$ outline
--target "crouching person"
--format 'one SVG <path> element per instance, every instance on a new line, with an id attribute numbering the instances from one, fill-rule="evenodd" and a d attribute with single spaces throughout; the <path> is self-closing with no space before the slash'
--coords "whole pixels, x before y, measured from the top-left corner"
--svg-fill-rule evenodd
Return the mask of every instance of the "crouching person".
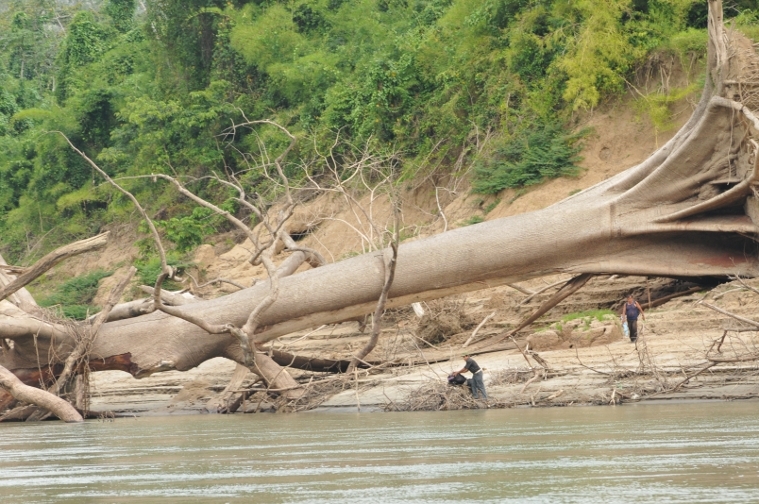
<path id="1" fill-rule="evenodd" d="M 467 354 L 462 356 L 465 362 L 464 368 L 454 373 L 455 376 L 465 372 L 471 372 L 473 376 L 469 381 L 472 394 L 475 399 L 478 399 L 480 392 L 483 399 L 487 399 L 487 392 L 486 394 L 483 378 L 483 372 L 479 365 Z"/>

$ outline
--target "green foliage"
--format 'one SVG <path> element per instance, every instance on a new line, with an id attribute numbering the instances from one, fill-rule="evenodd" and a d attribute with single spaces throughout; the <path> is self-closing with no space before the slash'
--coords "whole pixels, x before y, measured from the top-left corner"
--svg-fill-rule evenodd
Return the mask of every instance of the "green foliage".
<path id="1" fill-rule="evenodd" d="M 633 63 L 644 54 L 642 50 L 629 43 L 618 21 L 628 6 L 630 0 L 580 0 L 567 9 L 567 14 L 574 18 L 583 20 L 582 27 L 576 36 L 568 39 L 569 54 L 559 62 L 559 68 L 567 74 L 568 78 L 563 97 L 575 109 L 595 107 L 603 94 L 618 92 L 622 87 L 624 75 L 631 69 Z"/>
<path id="2" fill-rule="evenodd" d="M 82 276 L 73 278 L 65 282 L 56 289 L 54 293 L 40 301 L 40 306 L 47 307 L 58 307 L 63 315 L 80 320 L 85 319 L 87 315 L 96 312 L 99 308 L 91 305 L 94 298 L 97 293 L 99 281 L 104 278 L 112 275 L 113 272 L 109 272 L 101 270 L 97 270 Z"/>
<path id="3" fill-rule="evenodd" d="M 497 148 L 495 154 L 476 165 L 475 170 L 476 177 L 473 183 L 473 189 L 477 192 L 492 194 L 506 188 L 518 188 L 539 183 L 546 179 L 561 176 L 575 176 L 579 169 L 576 164 L 579 160 L 578 154 L 581 148 L 579 141 L 583 134 L 568 135 L 557 125 L 540 125 L 529 127 Z"/>
<path id="4" fill-rule="evenodd" d="M 305 54 L 307 50 L 307 42 L 303 35 L 298 32 L 298 27 L 293 21 L 293 16 L 283 4 L 275 4 L 258 15 L 256 6 L 250 6 L 240 14 L 243 19 L 251 18 L 252 22 L 244 24 L 240 23 L 232 31 L 230 39 L 232 47 L 242 54 L 248 63 L 266 71 L 270 66 L 278 63 L 291 62 L 296 58 Z"/>
<path id="5" fill-rule="evenodd" d="M 58 75 L 59 84 L 56 90 L 56 96 L 62 104 L 71 93 L 73 88 L 80 88 L 85 87 L 84 76 L 76 70 L 95 61 L 106 49 L 107 30 L 98 23 L 90 11 L 78 11 L 69 27 L 68 32 L 58 57 L 60 68 Z"/>
<path id="6" fill-rule="evenodd" d="M 463 223 L 464 226 L 472 225 L 484 222 L 484 217 L 479 215 L 472 215 L 472 216 L 465 220 Z"/>
<path id="7" fill-rule="evenodd" d="M 476 164 L 474 187 L 486 194 L 576 172 L 577 138 L 570 133 L 574 111 L 594 107 L 623 90 L 637 68 L 655 52 L 672 52 L 688 64 L 705 55 L 705 2 L 699 0 L 305 0 L 292 1 L 154 0 L 137 10 L 135 0 L 98 0 L 91 2 L 11 2 L 0 20 L 0 248 L 11 260 L 93 232 L 106 223 L 130 215 L 132 204 L 121 195 L 99 187 L 103 181 L 53 131 L 62 131 L 112 176 L 129 177 L 167 171 L 189 181 L 190 188 L 212 201 L 226 201 L 228 189 L 210 181 L 209 173 L 237 172 L 250 193 L 273 195 L 277 190 L 249 160 L 283 150 L 290 140 L 272 127 L 239 128 L 230 136 L 224 130 L 243 119 L 275 119 L 295 134 L 303 145 L 328 149 L 338 131 L 346 147 L 334 153 L 338 166 L 359 146 L 382 152 L 395 152 L 401 178 L 417 172 Z M 163 234 L 182 252 L 201 242 L 207 233 L 226 229 L 216 216 L 201 215 L 163 183 L 154 183 L 148 178 L 126 178 L 123 183 L 159 218 Z M 726 17 L 735 17 L 735 27 L 759 37 L 756 0 L 725 0 Z M 640 105 L 660 130 L 667 127 L 669 104 L 690 89 L 646 97 Z M 296 147 L 285 162 L 296 183 L 300 161 L 309 157 Z M 485 149 L 474 154 L 487 132 L 495 133 Z"/>
<path id="8" fill-rule="evenodd" d="M 590 330 L 592 321 L 596 320 L 600 322 L 607 321 L 616 320 L 617 316 L 613 311 L 606 309 L 596 309 L 594 310 L 586 310 L 584 311 L 571 313 L 563 316 L 560 321 L 554 324 L 553 327 L 556 331 L 562 332 L 563 326 L 568 322 L 577 320 L 582 323 L 581 329 L 585 331 Z"/>
<path id="9" fill-rule="evenodd" d="M 209 209 L 201 207 L 195 207 L 190 216 L 176 217 L 167 220 L 155 222 L 156 226 L 162 229 L 167 239 L 175 244 L 179 252 L 186 252 L 203 243 L 204 237 L 216 232 L 216 223 L 217 219 L 211 219 L 215 214 Z"/>
<path id="10" fill-rule="evenodd" d="M 735 9 L 740 10 L 734 21 L 737 28 L 755 41 L 759 39 L 759 8 L 755 4 L 751 7 L 751 2 L 755 0 L 745 0 L 741 1 L 735 0 Z"/>
<path id="11" fill-rule="evenodd" d="M 617 315 L 612 310 L 606 309 L 595 309 L 593 310 L 587 310 L 579 312 L 576 312 L 565 315 L 561 318 L 562 322 L 566 322 L 578 319 L 595 319 L 601 322 L 610 318 L 615 319 Z"/>
<path id="12" fill-rule="evenodd" d="M 160 258 L 156 257 L 136 261 L 135 266 L 137 270 L 137 277 L 140 283 L 146 285 L 153 286 L 161 273 L 162 269 Z M 180 274 L 183 270 L 192 266 L 192 263 L 182 261 L 176 254 L 167 254 L 167 263 L 172 267 Z M 182 285 L 172 280 L 166 280 L 163 284 L 163 289 L 176 290 L 181 288 Z"/>
<path id="13" fill-rule="evenodd" d="M 702 29 L 689 28 L 672 36 L 665 45 L 664 47 L 674 51 L 679 57 L 684 64 L 693 55 L 704 55 L 708 39 L 708 35 L 706 31 Z"/>
<path id="14" fill-rule="evenodd" d="M 114 92 L 107 88 L 92 88 L 77 94 L 77 101 L 71 105 L 78 115 L 77 120 L 80 126 L 80 134 L 87 147 L 99 150 L 109 146 L 111 131 L 116 127 L 116 119 L 114 103 L 115 99 Z"/>
<path id="15" fill-rule="evenodd" d="M 132 27 L 135 9 L 135 0 L 107 0 L 104 10 L 111 18 L 114 27 L 121 32 L 126 32 Z"/>
<path id="16" fill-rule="evenodd" d="M 500 204 L 501 200 L 500 198 L 496 198 L 496 199 L 488 204 L 483 208 L 483 212 L 487 215 L 488 214 Z"/>
<path id="17" fill-rule="evenodd" d="M 652 93 L 641 96 L 637 101 L 638 109 L 647 115 L 651 120 L 657 133 L 667 131 L 674 127 L 674 123 L 671 110 L 670 109 L 671 105 L 683 99 L 698 89 L 699 85 L 694 83 L 687 87 L 671 89 L 666 93 Z"/>
<path id="18" fill-rule="evenodd" d="M 292 21 L 296 26 L 298 31 L 302 33 L 308 33 L 316 30 L 326 28 L 327 22 L 323 14 L 317 9 L 308 4 L 304 3 L 297 6 L 294 10 L 292 16 Z"/>

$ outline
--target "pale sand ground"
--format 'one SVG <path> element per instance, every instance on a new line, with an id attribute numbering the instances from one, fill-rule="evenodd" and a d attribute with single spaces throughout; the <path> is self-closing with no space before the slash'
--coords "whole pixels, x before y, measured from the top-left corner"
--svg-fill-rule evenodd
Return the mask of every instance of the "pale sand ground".
<path id="1" fill-rule="evenodd" d="M 491 407 L 608 404 L 641 400 L 705 399 L 731 399 L 759 397 L 759 362 L 726 363 L 707 371 L 674 392 L 672 388 L 704 366 L 707 349 L 722 335 L 722 328 L 737 326 L 732 320 L 696 304 L 706 293 L 700 293 L 672 301 L 648 312 L 641 339 L 637 346 L 623 339 L 587 348 L 547 350 L 538 353 L 548 365 L 548 371 L 539 371 L 540 378 L 527 384 L 533 373 L 522 354 L 514 349 L 478 354 L 475 358 L 484 369 Z M 117 414 L 174 414 L 206 411 L 207 401 L 225 386 L 236 365 L 224 359 L 213 359 L 188 372 L 169 372 L 138 380 L 122 372 L 93 373 L 91 404 L 93 411 L 111 411 Z M 352 381 L 341 391 L 335 391 L 320 405 L 320 409 L 340 408 L 354 410 L 405 409 L 429 394 L 450 394 L 445 377 L 452 371 L 461 367 L 461 342 L 468 337 L 469 332 L 453 337 L 437 349 L 427 347 L 420 351 L 405 337 L 394 357 L 420 358 L 435 362 L 393 368 Z M 314 351 L 344 356 L 367 338 L 355 332 L 355 322 L 326 328 L 290 348 L 294 351 Z M 754 317 L 759 306 L 759 295 L 742 290 L 736 283 L 719 286 L 709 294 L 720 306 L 746 317 Z M 729 336 L 722 349 L 725 356 L 757 352 L 757 332 L 746 332 Z M 383 332 L 386 352 L 395 334 L 413 331 L 407 319 L 401 318 Z M 484 330 L 486 336 L 501 332 L 504 320 L 497 318 Z M 491 296 L 490 303 L 504 304 L 504 297 Z M 484 298 L 471 297 L 467 300 L 480 305 Z M 458 406 L 478 407 L 472 402 Z M 531 367 L 542 369 L 531 359 Z M 749 284 L 759 287 L 759 280 Z M 465 311 L 472 303 L 460 307 Z M 482 348 L 482 342 L 472 348 Z"/>

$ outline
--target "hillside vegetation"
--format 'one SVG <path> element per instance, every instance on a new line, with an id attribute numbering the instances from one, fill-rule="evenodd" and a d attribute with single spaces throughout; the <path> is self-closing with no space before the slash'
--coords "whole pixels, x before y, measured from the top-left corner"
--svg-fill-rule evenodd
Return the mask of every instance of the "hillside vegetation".
<path id="1" fill-rule="evenodd" d="M 689 0 L 311 0 L 300 1 L 118 0 L 79 2 L 29 0 L 0 2 L 0 251 L 12 262 L 25 262 L 61 243 L 93 234 L 106 224 L 134 218 L 130 201 L 107 187 L 56 131 L 62 132 L 112 176 L 127 177 L 123 183 L 147 205 L 178 254 L 198 246 L 207 234 L 224 231 L 227 224 L 194 207 L 163 185 L 141 176 L 162 172 L 197 178 L 214 172 L 235 173 L 253 192 L 266 193 L 276 190 L 259 171 L 248 169 L 247 156 L 280 152 L 289 140 L 272 126 L 262 125 L 252 130 L 228 130 L 245 119 L 274 119 L 302 140 L 287 159 L 294 182 L 303 175 L 303 168 L 319 175 L 313 153 L 335 146 L 331 160 L 339 171 L 341 160 L 365 149 L 394 156 L 397 180 L 434 172 L 452 172 L 473 166 L 473 189 L 488 194 L 574 173 L 582 132 L 574 132 L 577 114 L 623 91 L 638 69 L 658 53 L 671 53 L 689 65 L 706 52 L 706 2 Z M 759 11 L 754 0 L 729 0 L 725 9 L 737 27 L 756 37 L 759 32 Z M 667 105 L 689 89 L 671 89 L 643 97 L 642 106 L 659 125 L 667 122 Z M 224 202 L 230 196 L 222 185 L 206 180 L 189 184 L 200 195 Z M 144 265 L 151 264 L 151 249 L 145 246 Z M 242 210 L 227 202 L 225 209 L 243 214 Z"/>

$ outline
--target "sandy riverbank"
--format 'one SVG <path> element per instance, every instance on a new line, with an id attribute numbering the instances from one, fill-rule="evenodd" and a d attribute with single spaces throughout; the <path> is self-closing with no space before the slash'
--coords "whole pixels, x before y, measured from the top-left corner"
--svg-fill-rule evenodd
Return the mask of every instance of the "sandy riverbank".
<path id="1" fill-rule="evenodd" d="M 471 334 L 471 328 L 433 345 L 418 339 L 423 328 L 409 313 L 397 313 L 389 320 L 374 358 L 395 362 L 352 377 L 303 374 L 298 379 L 310 384 L 303 400 L 287 403 L 260 392 L 246 399 L 239 412 L 269 411 L 340 410 L 352 411 L 429 410 L 489 407 L 597 405 L 656 400 L 729 400 L 759 397 L 759 364 L 748 357 L 758 353 L 756 332 L 728 332 L 719 353 L 713 343 L 721 338 L 725 328 L 736 328 L 742 324 L 698 304 L 702 299 L 744 317 L 754 318 L 759 306 L 759 295 L 736 282 L 719 285 L 715 290 L 685 296 L 649 311 L 637 346 L 615 333 L 612 341 L 598 339 L 590 347 L 582 347 L 582 330 L 591 331 L 590 323 L 576 328 L 573 339 L 554 344 L 555 348 L 538 350 L 538 357 L 523 354 L 510 340 L 502 341 L 501 333 L 520 316 L 516 307 L 523 295 L 506 287 L 450 301 L 448 307 L 471 320 L 478 320 L 494 309 L 501 309 L 470 348 L 485 371 L 485 381 L 490 398 L 487 404 L 472 400 L 466 389 L 447 386 L 446 375 L 462 366 L 461 345 Z M 135 415 L 215 413 L 215 399 L 226 386 L 235 369 L 235 362 L 215 358 L 188 372 L 168 372 L 137 380 L 122 372 L 94 373 L 91 382 L 91 410 L 98 414 Z M 297 334 L 276 343 L 289 351 L 345 358 L 368 337 L 357 332 L 355 322 L 320 329 L 304 339 Z M 609 297 L 635 283 L 641 284 L 641 279 L 628 279 L 620 286 L 605 280 L 597 282 L 567 306 L 557 307 L 532 327 L 557 327 L 566 311 L 585 306 L 606 289 Z M 526 343 L 544 341 L 526 331 L 516 341 L 522 351 L 529 348 Z M 607 318 L 603 325 L 593 321 L 594 329 L 618 323 Z M 707 359 L 707 355 L 734 362 L 715 363 Z M 241 388 L 249 387 L 256 377 L 251 373 Z M 759 288 L 758 280 L 746 285 Z M 439 313 L 452 313 L 437 306 Z"/>

